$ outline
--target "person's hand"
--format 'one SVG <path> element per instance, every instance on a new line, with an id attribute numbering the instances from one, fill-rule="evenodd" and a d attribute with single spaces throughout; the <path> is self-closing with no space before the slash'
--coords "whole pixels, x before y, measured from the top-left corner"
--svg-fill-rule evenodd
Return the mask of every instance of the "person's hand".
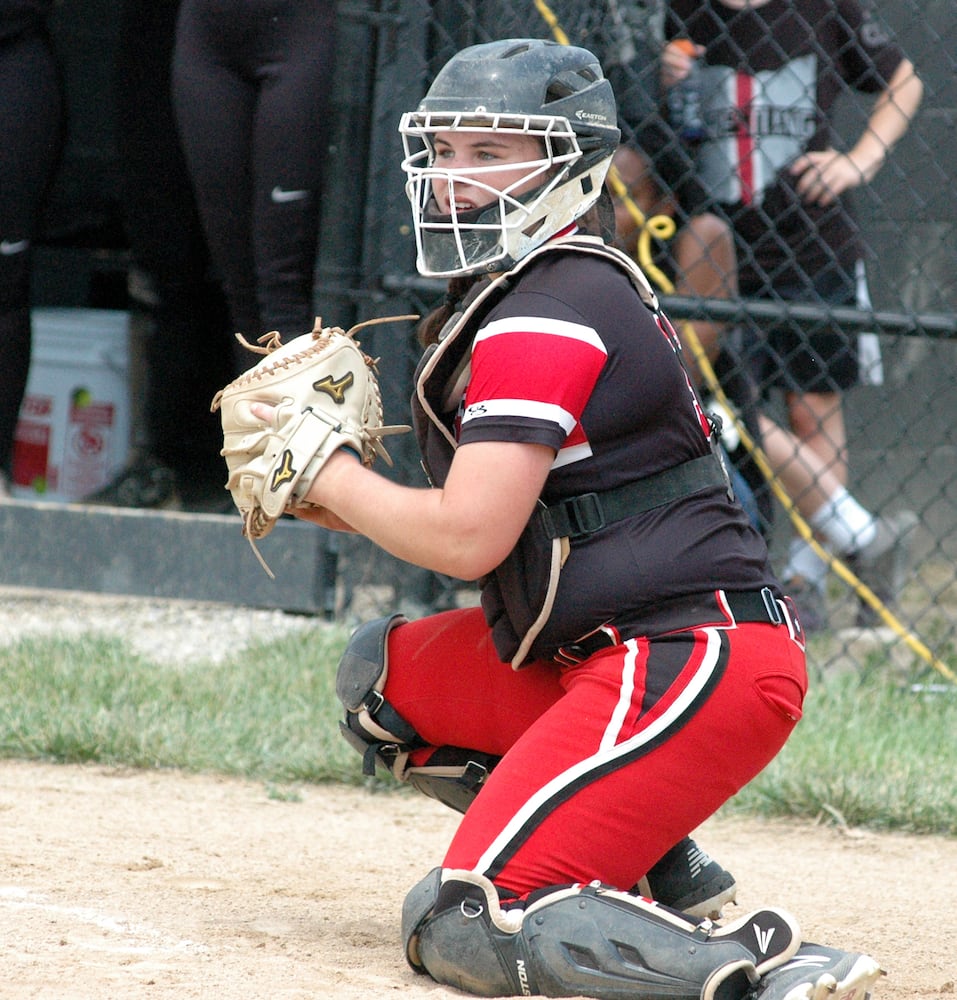
<path id="1" fill-rule="evenodd" d="M 290 514 L 301 520 L 308 521 L 320 527 L 333 531 L 355 533 L 355 529 L 345 521 L 325 508 L 317 508 L 297 507 L 290 510 Z"/>
<path id="2" fill-rule="evenodd" d="M 660 77 L 662 88 L 666 91 L 688 76 L 696 59 L 704 55 L 706 47 L 699 45 L 694 45 L 686 39 L 678 39 L 668 43 L 662 51 L 660 61 Z"/>
<path id="3" fill-rule="evenodd" d="M 831 205 L 843 193 L 864 183 L 869 179 L 864 172 L 849 155 L 832 149 L 806 153 L 795 160 L 789 169 L 792 176 L 796 178 L 796 191 L 803 201 L 823 206 Z"/>

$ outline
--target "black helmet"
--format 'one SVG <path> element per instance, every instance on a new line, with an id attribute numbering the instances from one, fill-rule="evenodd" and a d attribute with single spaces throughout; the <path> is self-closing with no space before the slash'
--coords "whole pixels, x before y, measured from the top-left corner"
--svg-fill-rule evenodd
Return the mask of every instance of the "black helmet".
<path id="1" fill-rule="evenodd" d="M 417 267 L 423 275 L 447 276 L 505 269 L 579 218 L 598 198 L 619 139 L 614 95 L 596 57 L 585 49 L 537 39 L 509 39 L 469 47 L 456 54 L 439 73 L 417 110 L 404 115 L 399 128 L 405 148 L 406 190 L 413 207 L 418 254 Z M 436 165 L 433 138 L 436 132 L 491 132 L 508 130 L 533 136 L 541 141 L 542 157 L 529 163 L 528 176 L 541 176 L 541 183 L 531 191 L 510 195 L 482 182 L 481 177 L 496 168 L 446 169 Z M 492 203 L 473 211 L 439 215 L 432 194 L 432 180 L 473 184 L 486 190 Z"/>

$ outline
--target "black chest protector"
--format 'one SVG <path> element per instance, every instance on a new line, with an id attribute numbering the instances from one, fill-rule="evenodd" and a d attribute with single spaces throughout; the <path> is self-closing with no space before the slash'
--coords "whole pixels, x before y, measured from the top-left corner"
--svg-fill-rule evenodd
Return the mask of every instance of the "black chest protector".
<path id="1" fill-rule="evenodd" d="M 712 453 L 613 491 L 570 497 L 548 507 L 542 500 L 508 558 L 481 582 L 483 608 L 499 657 L 517 669 L 522 665 L 551 613 L 562 567 L 573 551 L 573 541 L 611 523 L 720 482 L 727 486 L 728 480 L 712 433 Z M 514 284 L 519 273 L 547 253 L 573 253 L 595 254 L 613 262 L 627 274 L 645 306 L 657 313 L 659 300 L 635 262 L 597 238 L 577 235 L 554 240 L 528 254 L 510 271 L 475 284 L 438 336 L 438 342 L 427 349 L 417 367 L 412 404 L 412 416 L 424 469 L 434 487 L 444 485 L 456 448 L 455 421 L 460 400 L 469 379 L 472 342 L 486 315 Z"/>

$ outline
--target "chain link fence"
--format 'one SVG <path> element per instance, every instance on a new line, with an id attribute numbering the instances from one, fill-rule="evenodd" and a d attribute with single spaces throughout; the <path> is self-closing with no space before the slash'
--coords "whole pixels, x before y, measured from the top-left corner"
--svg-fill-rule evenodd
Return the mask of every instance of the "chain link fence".
<path id="1" fill-rule="evenodd" d="M 957 364 L 957 187 L 952 166 L 957 160 L 957 0 L 883 0 L 873 7 L 875 31 L 884 27 L 915 67 L 924 89 L 918 113 L 876 177 L 851 193 L 862 236 L 860 256 L 870 299 L 844 298 L 814 288 L 760 297 L 738 291 L 734 283 L 762 264 L 752 245 L 738 245 L 736 274 L 704 294 L 685 279 L 674 239 L 659 235 L 627 244 L 654 278 L 669 313 L 686 330 L 706 332 L 715 323 L 725 350 L 704 364 L 704 388 L 730 405 L 726 423 L 743 431 L 727 446 L 758 496 L 757 510 L 780 575 L 786 573 L 794 540 L 811 534 L 805 501 L 782 468 L 747 447 L 759 413 L 783 426 L 792 422 L 788 394 L 770 385 L 754 406 L 733 390 L 735 373 L 754 370 L 744 349 L 774 328 L 798 334 L 830 332 L 849 345 L 865 345 L 863 378 L 855 385 L 817 384 L 819 426 L 802 429 L 807 438 L 817 437 L 832 473 L 846 454 L 846 488 L 861 507 L 900 526 L 902 512 L 914 512 L 917 527 L 909 536 L 912 560 L 900 594 L 825 541 L 822 553 L 838 559 L 827 572 L 824 617 L 809 638 L 812 665 L 886 668 L 888 662 L 918 684 L 957 679 Z M 699 204 L 683 191 L 684 171 L 702 170 L 695 149 L 681 143 L 667 126 L 667 104 L 659 86 L 659 55 L 669 28 L 664 2 L 444 0 L 340 3 L 340 68 L 335 99 L 336 127 L 318 267 L 320 315 L 337 322 L 431 310 L 445 287 L 416 276 L 411 218 L 403 187 L 398 119 L 417 104 L 437 69 L 461 46 L 500 38 L 530 36 L 584 45 L 599 56 L 618 94 L 624 144 L 643 155 L 656 193 L 615 168 L 624 221 L 667 215 L 682 229 L 697 213 L 714 208 L 707 199 L 719 186 L 712 171 Z M 383 609 L 432 610 L 474 597 L 467 587 L 397 563 L 358 540 L 338 540 L 343 611 L 362 593 L 374 592 Z M 404 420 L 417 351 L 409 322 L 367 330 L 363 344 L 381 357 L 388 420 Z M 876 94 L 862 94 L 835 77 L 833 124 L 838 149 L 848 150 L 866 130 Z M 400 446 L 394 476 L 410 484 L 423 482 L 411 436 Z M 816 92 L 796 92 L 792 81 L 790 101 L 814 115 Z M 845 425 L 846 441 L 827 438 L 835 426 L 835 406 Z M 708 261 L 713 247 L 703 242 L 697 248 Z M 757 432 L 752 443 L 759 448 L 768 441 Z"/>

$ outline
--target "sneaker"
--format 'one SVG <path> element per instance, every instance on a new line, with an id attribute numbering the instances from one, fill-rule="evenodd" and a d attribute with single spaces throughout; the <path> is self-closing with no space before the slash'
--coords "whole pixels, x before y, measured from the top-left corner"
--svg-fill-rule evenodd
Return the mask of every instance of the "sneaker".
<path id="1" fill-rule="evenodd" d="M 884 973 L 878 963 L 867 955 L 847 952 L 804 942 L 790 961 L 764 975 L 756 986 L 747 993 L 745 1000 L 869 1000 L 872 987 Z"/>
<path id="2" fill-rule="evenodd" d="M 887 517 L 876 517 L 876 535 L 872 542 L 848 558 L 848 564 L 860 578 L 884 604 L 891 606 L 895 604 L 903 587 L 911 563 L 914 533 L 918 523 L 918 516 L 913 511 L 905 510 Z M 867 604 L 860 602 L 857 617 L 857 626 L 871 629 L 880 623 L 878 614 Z"/>
<path id="3" fill-rule="evenodd" d="M 641 895 L 693 917 L 719 919 L 724 904 L 734 902 L 737 889 L 736 880 L 690 838 L 684 838 L 661 858 L 637 884 L 636 889 Z"/>
<path id="4" fill-rule="evenodd" d="M 181 505 L 177 490 L 175 473 L 152 455 L 145 453 L 136 456 L 116 477 L 98 491 L 84 498 L 81 502 L 86 504 L 133 508 L 178 509 Z"/>
<path id="5" fill-rule="evenodd" d="M 803 576 L 795 575 L 783 581 L 782 586 L 784 592 L 794 603 L 802 629 L 805 634 L 824 632 L 828 627 L 828 619 L 826 597 L 823 587 L 806 580 Z"/>

